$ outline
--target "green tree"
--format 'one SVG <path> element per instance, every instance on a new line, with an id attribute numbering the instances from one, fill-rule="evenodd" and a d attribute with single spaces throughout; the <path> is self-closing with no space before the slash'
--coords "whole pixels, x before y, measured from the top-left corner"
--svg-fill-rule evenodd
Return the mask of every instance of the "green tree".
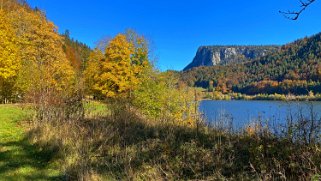
<path id="1" fill-rule="evenodd" d="M 134 91 L 134 96 L 133 105 L 140 109 L 146 116 L 153 120 L 159 120 L 174 124 L 181 125 L 195 126 L 195 116 L 197 113 L 197 109 L 194 108 L 197 107 L 197 102 L 195 102 L 194 91 L 190 88 L 179 83 L 179 78 L 169 72 L 161 73 L 153 70 L 148 74 L 148 78 L 144 80 L 140 87 Z"/>

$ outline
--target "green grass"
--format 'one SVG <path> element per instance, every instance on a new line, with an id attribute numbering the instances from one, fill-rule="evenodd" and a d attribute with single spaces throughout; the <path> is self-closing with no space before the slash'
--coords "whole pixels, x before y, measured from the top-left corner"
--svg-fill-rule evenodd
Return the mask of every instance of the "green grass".
<path id="1" fill-rule="evenodd" d="M 13 105 L 0 105 L 0 180 L 58 180 L 60 173 L 55 167 L 55 163 L 51 161 L 53 153 L 46 151 L 41 151 L 35 146 L 29 143 L 26 134 L 26 127 L 22 125 L 27 125 L 27 123 L 23 123 L 32 115 L 32 110 Z"/>
<path id="2" fill-rule="evenodd" d="M 109 114 L 110 114 L 110 110 L 108 110 L 107 105 L 101 102 L 89 100 L 87 100 L 84 104 L 85 114 L 86 118 L 90 118 L 106 116 Z"/>

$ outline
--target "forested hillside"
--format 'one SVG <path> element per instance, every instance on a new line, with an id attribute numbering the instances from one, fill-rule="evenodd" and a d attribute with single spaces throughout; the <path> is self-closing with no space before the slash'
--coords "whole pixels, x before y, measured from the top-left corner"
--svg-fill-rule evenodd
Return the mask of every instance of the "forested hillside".
<path id="1" fill-rule="evenodd" d="M 321 33 L 313 36 L 304 38 L 283 46 L 281 48 L 278 52 L 272 53 L 253 61 L 245 62 L 246 63 L 224 66 L 201 67 L 180 73 L 182 80 L 192 86 L 198 86 L 208 88 L 212 84 L 216 91 L 227 93 L 232 91 L 251 95 L 261 93 L 266 93 L 271 94 L 275 93 L 284 94 L 294 94 L 298 95 L 307 94 L 311 91 L 314 93 L 321 93 L 321 88 L 320 84 L 321 78 Z"/>
<path id="2" fill-rule="evenodd" d="M 66 55 L 68 59 L 71 63 L 74 68 L 79 71 L 83 71 L 89 59 L 90 54 L 92 51 L 89 46 L 70 37 L 70 33 L 69 30 L 66 30 L 64 34 L 62 35 L 64 38 L 64 43 L 63 48 Z"/>
<path id="3" fill-rule="evenodd" d="M 37 8 L 31 9 L 25 1 L 11 0 L 1 0 L 0 19 L 0 102 L 19 102 L 26 100 L 29 102 L 37 102 L 36 97 L 45 92 L 45 89 L 58 90 L 68 87 L 72 89 L 76 84 L 76 73 L 84 69 L 85 63 L 88 59 L 91 51 L 88 46 L 70 38 L 68 31 L 63 35 L 59 35 L 57 27 L 47 19 L 45 14 Z M 74 89 L 67 94 L 71 94 L 76 91 Z"/>

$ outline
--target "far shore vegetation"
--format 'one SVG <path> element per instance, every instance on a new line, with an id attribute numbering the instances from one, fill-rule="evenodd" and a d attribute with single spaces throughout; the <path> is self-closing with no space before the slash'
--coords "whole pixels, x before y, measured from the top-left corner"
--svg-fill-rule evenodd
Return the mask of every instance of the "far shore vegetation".
<path id="1" fill-rule="evenodd" d="M 201 93 L 203 101 L 204 100 L 260 100 L 279 101 L 321 101 L 321 94 L 316 94 L 316 95 L 312 93 L 311 91 L 309 95 L 298 95 L 288 94 L 288 95 L 273 93 L 275 94 L 261 94 L 249 95 L 238 93 L 230 93 L 224 94 L 220 92 L 216 91 L 211 92 L 205 91 Z"/>

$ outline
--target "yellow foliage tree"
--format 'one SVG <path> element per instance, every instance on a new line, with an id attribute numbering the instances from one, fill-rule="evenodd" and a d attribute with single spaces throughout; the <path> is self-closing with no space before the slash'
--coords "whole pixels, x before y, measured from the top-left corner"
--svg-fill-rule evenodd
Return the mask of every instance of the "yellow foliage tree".
<path id="1" fill-rule="evenodd" d="M 18 45 L 22 51 L 20 51 L 20 59 L 22 66 L 19 72 L 19 78 L 17 84 L 23 91 L 29 92 L 50 91 L 48 90 L 63 91 L 68 90 L 72 87 L 75 76 L 75 73 L 62 48 L 63 39 L 57 32 L 56 26 L 52 23 L 47 21 L 46 17 L 40 11 L 32 11 L 24 8 L 20 8 L 10 12 L 11 17 L 14 21 L 13 25 L 16 31 L 16 35 L 19 41 Z"/>
<path id="2" fill-rule="evenodd" d="M 6 17 L 6 16 L 2 10 L 0 10 L 0 77 L 3 79 L 7 79 L 13 77 L 17 75 L 17 71 L 19 68 L 19 62 L 17 61 L 17 57 L 18 49 L 15 43 L 15 39 L 14 30 L 10 23 L 8 21 Z"/>
<path id="3" fill-rule="evenodd" d="M 71 116 L 77 116 L 76 114 L 82 115 L 82 107 L 81 100 L 82 96 L 76 85 L 76 74 L 63 49 L 63 37 L 58 34 L 57 28 L 53 23 L 48 21 L 42 12 L 22 6 L 17 6 L 16 8 L 8 10 L 1 14 L 0 19 L 0 38 L 1 56 L 0 60 L 1 64 L 0 74 L 2 81 L 10 78 L 10 86 L 15 88 L 17 95 L 21 95 L 29 102 L 33 102 L 37 109 L 37 112 L 40 120 L 49 120 L 56 119 L 55 116 L 60 115 L 66 116 L 67 120 Z M 69 110 L 69 107 L 74 108 L 69 105 L 76 105 L 81 108 L 79 110 Z M 7 90 L 2 87 L 1 90 Z"/>
<path id="4" fill-rule="evenodd" d="M 131 73 L 130 67 L 131 59 L 131 55 L 133 52 L 133 46 L 127 40 L 125 35 L 118 35 L 112 40 L 111 40 L 105 51 L 105 60 L 102 61 L 101 70 L 102 73 L 96 79 L 95 89 L 99 90 L 104 95 L 108 97 L 114 97 L 119 94 L 122 94 L 126 92 L 130 89 Z"/>
<path id="5" fill-rule="evenodd" d="M 140 84 L 147 67 L 149 67 L 148 56 L 148 49 L 144 39 L 135 34 L 131 34 L 131 36 L 122 34 L 119 34 L 113 39 L 109 42 L 106 48 L 104 57 L 99 63 L 99 68 L 97 69 L 97 61 L 92 63 L 87 66 L 87 72 L 94 72 L 91 70 L 97 70 L 96 74 L 91 74 L 94 79 L 95 84 L 93 85 L 93 89 L 99 91 L 103 95 L 109 98 L 122 97 L 130 97 L 133 90 Z M 88 73 L 87 77 L 90 76 Z"/>
<path id="6" fill-rule="evenodd" d="M 96 49 L 91 52 L 89 58 L 89 59 L 86 65 L 86 68 L 83 74 L 84 75 L 85 83 L 85 89 L 86 93 L 92 95 L 97 96 L 98 92 L 97 94 L 93 87 L 95 84 L 95 77 L 100 75 L 100 62 L 104 59 L 104 55 L 101 50 L 100 50 L 96 48 Z"/>
<path id="7" fill-rule="evenodd" d="M 18 60 L 18 48 L 16 45 L 16 38 L 15 36 L 13 26 L 12 28 L 11 23 L 7 17 L 6 13 L 2 10 L 0 10 L 0 87 L 1 93 L 0 91 L 0 96 L 5 103 L 12 93 L 14 79 L 16 78 L 18 71 L 20 67 L 20 64 Z"/>

